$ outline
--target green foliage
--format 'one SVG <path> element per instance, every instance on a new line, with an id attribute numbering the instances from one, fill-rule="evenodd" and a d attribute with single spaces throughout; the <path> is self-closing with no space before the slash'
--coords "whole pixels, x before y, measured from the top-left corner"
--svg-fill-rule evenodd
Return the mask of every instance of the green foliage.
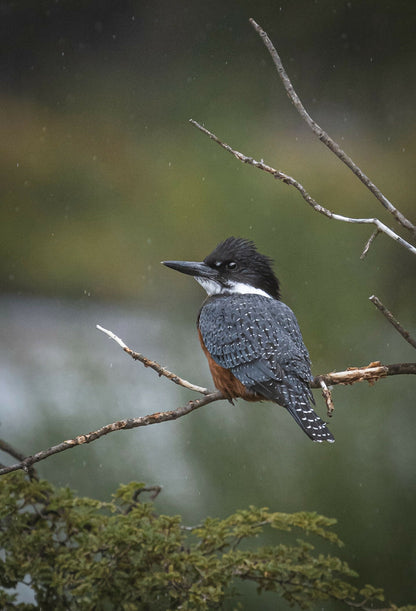
<path id="1" fill-rule="evenodd" d="M 274 513 L 265 508 L 252 507 L 237 512 L 223 520 L 208 518 L 195 528 L 182 525 L 180 516 L 157 515 L 153 503 L 139 501 L 144 489 L 144 484 L 133 483 L 120 487 L 111 502 L 101 502 L 88 498 L 78 498 L 71 490 L 55 488 L 46 481 L 31 480 L 22 473 L 11 473 L 0 481 L 0 547 L 3 551 L 0 560 L 0 604 L 2 609 L 81 609 L 133 611 L 137 609 L 201 609 L 218 608 L 228 599 L 233 598 L 238 580 L 249 580 L 257 584 L 258 592 L 271 591 L 301 608 L 308 608 L 319 601 L 332 600 L 351 602 L 362 608 L 371 601 L 383 601 L 383 591 L 367 585 L 361 590 L 346 580 L 358 576 L 338 557 L 315 552 L 312 543 L 297 540 L 292 544 L 280 543 L 271 547 L 256 546 L 251 543 L 267 527 L 280 531 L 301 531 L 305 536 L 313 535 L 338 546 L 343 545 L 331 528 L 336 521 L 314 513 L 301 512 L 292 514 Z M 9 591 L 21 583 L 28 583 L 35 594 L 36 604 L 17 604 L 15 594 Z M 413 607 L 406 607 L 401 611 L 410 611 Z"/>

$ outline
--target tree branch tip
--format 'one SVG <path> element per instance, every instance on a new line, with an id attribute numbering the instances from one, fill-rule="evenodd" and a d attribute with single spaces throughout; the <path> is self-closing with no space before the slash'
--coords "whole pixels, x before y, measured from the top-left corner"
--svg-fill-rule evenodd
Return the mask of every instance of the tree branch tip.
<path id="1" fill-rule="evenodd" d="M 328 417 L 332 417 L 334 410 L 334 406 L 332 398 L 331 390 L 330 390 L 322 377 L 320 377 L 319 382 L 320 385 L 322 390 L 322 394 L 326 404 L 327 408 L 327 415 Z"/>
<path id="2" fill-rule="evenodd" d="M 192 124 L 229 153 L 230 153 L 241 162 L 271 174 L 275 178 L 296 189 L 300 193 L 302 197 L 314 210 L 330 219 L 345 222 L 357 224 L 373 224 L 376 228 L 364 248 L 363 255 L 367 252 L 375 238 L 379 233 L 383 233 L 397 242 L 412 253 L 416 255 L 416 247 L 406 241 L 376 218 L 354 218 L 334 213 L 318 203 L 296 179 L 262 162 L 257 161 L 253 158 L 243 154 L 220 139 L 216 134 L 211 132 L 205 127 L 199 124 L 196 120 L 190 119 Z M 302 113 L 307 113 L 303 108 Z"/>
<path id="3" fill-rule="evenodd" d="M 112 339 L 126 351 L 130 350 L 126 344 L 116 335 L 111 331 L 97 324 L 96 328 L 104 333 L 111 339 Z"/>
<path id="4" fill-rule="evenodd" d="M 320 141 L 328 147 L 333 154 L 337 156 L 340 161 L 344 163 L 376 198 L 382 204 L 384 208 L 390 212 L 399 224 L 416 234 L 416 226 L 398 210 L 360 168 L 355 163 L 329 134 L 314 121 L 307 111 L 295 90 L 275 47 L 266 32 L 257 24 L 253 18 L 249 18 L 250 23 L 261 38 L 270 55 L 285 89 L 291 101 L 299 113 L 301 117 Z M 404 247 L 414 254 L 416 254 L 416 248 L 385 226 L 380 221 L 376 225 L 378 230 L 371 235 L 364 248 L 361 258 L 364 258 L 377 235 L 382 231 L 397 241 Z M 331 217 L 336 219 L 336 214 Z M 365 222 L 369 223 L 370 219 Z"/>
<path id="5" fill-rule="evenodd" d="M 407 329 L 404 328 L 394 316 L 390 310 L 385 306 L 377 296 L 373 295 L 368 298 L 380 311 L 390 323 L 402 336 L 409 344 L 416 348 L 416 339 L 412 337 Z"/>
<path id="6" fill-rule="evenodd" d="M 360 256 L 360 259 L 363 260 L 367 255 L 372 244 L 376 238 L 381 232 L 379 228 L 377 226 L 376 228 L 367 241 Z"/>
<path id="7" fill-rule="evenodd" d="M 253 19 L 255 18 L 250 17 L 249 19 L 249 23 L 255 28 L 253 29 L 260 30 L 261 28 L 258 23 Z"/>

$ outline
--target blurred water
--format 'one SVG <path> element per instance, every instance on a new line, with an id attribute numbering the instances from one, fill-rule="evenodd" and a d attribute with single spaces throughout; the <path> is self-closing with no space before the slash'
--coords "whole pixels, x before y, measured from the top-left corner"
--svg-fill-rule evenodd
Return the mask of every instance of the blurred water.
<path id="1" fill-rule="evenodd" d="M 111 434 L 93 443 L 52 457 L 36 466 L 40 474 L 57 484 L 71 486 L 80 493 L 106 499 L 119 484 L 134 480 L 163 485 L 157 504 L 159 511 L 180 512 L 190 525 L 209 515 L 222 516 L 251 504 L 267 506 L 276 511 L 314 510 L 339 520 L 337 531 L 347 544 L 342 554 L 360 574 L 360 581 L 384 587 L 389 598 L 400 604 L 415 601 L 416 565 L 415 528 L 416 503 L 414 470 L 416 451 L 414 440 L 415 405 L 413 380 L 402 376 L 378 382 L 374 387 L 359 385 L 334 390 L 336 412 L 329 426 L 336 437 L 335 445 L 312 444 L 283 410 L 269 403 L 253 405 L 241 401 L 232 406 L 225 402 L 215 403 L 174 422 Z M 129 345 L 197 384 L 211 386 L 207 367 L 198 345 L 193 321 L 179 319 L 166 310 L 150 312 L 124 306 L 96 304 L 86 298 L 76 303 L 59 300 L 2 298 L 0 302 L 1 327 L 0 332 L 0 435 L 26 455 L 119 419 L 175 408 L 194 396 L 133 361 L 94 327 L 98 323 L 118 334 Z M 275 608 L 275 601 L 263 598 L 262 608 Z M 325 414 L 324 404 L 317 392 L 318 412 Z M 3 455 L 0 462 L 11 460 Z"/>

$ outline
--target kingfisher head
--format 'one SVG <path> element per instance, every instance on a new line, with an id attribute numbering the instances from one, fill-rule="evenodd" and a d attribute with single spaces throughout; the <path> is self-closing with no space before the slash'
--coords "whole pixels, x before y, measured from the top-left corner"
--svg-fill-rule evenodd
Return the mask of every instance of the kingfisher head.
<path id="1" fill-rule="evenodd" d="M 209 296 L 224 294 L 257 294 L 276 299 L 280 299 L 279 282 L 272 269 L 272 259 L 265 255 L 260 254 L 252 241 L 241 238 L 229 237 L 218 245 L 202 262 L 174 261 L 167 261 L 161 262 L 166 266 L 194 277 L 206 291 Z"/>

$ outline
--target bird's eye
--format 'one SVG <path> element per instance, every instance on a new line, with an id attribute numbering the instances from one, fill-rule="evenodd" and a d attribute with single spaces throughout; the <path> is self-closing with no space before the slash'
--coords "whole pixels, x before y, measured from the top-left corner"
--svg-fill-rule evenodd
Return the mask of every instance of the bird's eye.
<path id="1" fill-rule="evenodd" d="M 237 263 L 235 261 L 231 261 L 227 263 L 226 266 L 228 270 L 235 270 L 237 267 Z"/>

